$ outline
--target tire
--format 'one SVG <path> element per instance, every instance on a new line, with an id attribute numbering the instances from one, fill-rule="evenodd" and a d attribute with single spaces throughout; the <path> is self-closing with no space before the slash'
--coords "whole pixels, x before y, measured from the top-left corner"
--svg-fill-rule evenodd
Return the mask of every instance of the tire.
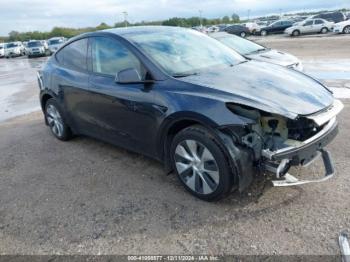
<path id="1" fill-rule="evenodd" d="M 227 157 L 218 140 L 204 127 L 195 125 L 184 129 L 175 136 L 172 142 L 170 150 L 170 154 L 173 167 L 180 181 L 191 194 L 205 201 L 216 201 L 226 196 L 230 193 L 234 183 L 234 174 L 232 174 Z"/>
<path id="2" fill-rule="evenodd" d="M 45 107 L 45 120 L 49 127 L 52 133 L 56 138 L 60 140 L 65 141 L 69 140 L 72 136 L 72 133 L 69 127 L 66 123 L 65 119 L 60 108 L 58 104 L 55 100 L 51 98 L 51 99 L 47 100 Z"/>
<path id="3" fill-rule="evenodd" d="M 326 34 L 328 32 L 328 28 L 324 27 L 325 28 L 322 28 L 320 32 L 323 34 Z"/>
<path id="4" fill-rule="evenodd" d="M 265 30 L 262 30 L 261 32 L 261 36 L 267 36 L 268 34 L 269 33 Z"/>
<path id="5" fill-rule="evenodd" d="M 292 32 L 292 36 L 295 37 L 300 35 L 300 31 L 299 30 L 295 30 Z"/>
<path id="6" fill-rule="evenodd" d="M 247 34 L 245 33 L 247 32 L 241 32 L 240 35 L 240 37 L 245 38 Z"/>
<path id="7" fill-rule="evenodd" d="M 343 33 L 346 34 L 350 34 L 350 26 L 349 25 L 345 27 L 344 26 Z"/>

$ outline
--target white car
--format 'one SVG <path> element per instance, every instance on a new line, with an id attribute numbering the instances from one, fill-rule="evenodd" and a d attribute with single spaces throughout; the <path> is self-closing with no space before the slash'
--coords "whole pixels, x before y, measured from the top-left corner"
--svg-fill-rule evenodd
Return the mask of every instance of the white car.
<path id="1" fill-rule="evenodd" d="M 341 33 L 350 34 L 350 18 L 349 20 L 343 21 L 335 24 L 333 30 L 333 32 L 337 33 Z"/>
<path id="2" fill-rule="evenodd" d="M 303 72 L 303 67 L 301 61 L 293 55 L 276 50 L 267 48 L 256 43 L 240 37 L 231 34 L 225 33 L 216 33 L 209 35 L 212 37 L 234 50 L 238 53 L 245 57 L 249 59 L 266 62 L 283 66 Z"/>
<path id="3" fill-rule="evenodd" d="M 334 22 L 330 22 L 326 20 L 319 18 L 315 18 L 317 19 L 307 19 L 301 22 L 296 23 L 292 26 L 286 29 L 285 33 L 291 36 L 298 36 L 301 34 L 305 34 L 320 33 L 324 34 L 330 31 L 332 31 L 334 24 Z"/>
<path id="4" fill-rule="evenodd" d="M 44 41 L 37 40 L 33 40 L 28 42 L 26 50 L 26 55 L 27 53 L 28 58 L 35 56 L 44 56 L 48 54 L 48 50 L 43 42 Z"/>
<path id="5" fill-rule="evenodd" d="M 10 42 L 5 45 L 5 57 L 8 58 L 13 57 L 20 56 L 24 55 L 25 51 L 23 44 L 20 42 Z"/>
<path id="6" fill-rule="evenodd" d="M 51 54 L 52 54 L 58 50 L 59 48 L 66 40 L 64 37 L 52 37 L 54 38 L 50 38 L 47 42 L 48 42 L 48 48 Z"/>
<path id="7" fill-rule="evenodd" d="M 4 57 L 5 56 L 4 49 L 4 45 L 6 44 L 0 44 L 0 58 Z"/>
<path id="8" fill-rule="evenodd" d="M 247 27 L 252 35 L 253 34 L 260 32 L 261 26 L 260 26 L 256 23 L 252 22 L 248 22 L 240 25 Z"/>

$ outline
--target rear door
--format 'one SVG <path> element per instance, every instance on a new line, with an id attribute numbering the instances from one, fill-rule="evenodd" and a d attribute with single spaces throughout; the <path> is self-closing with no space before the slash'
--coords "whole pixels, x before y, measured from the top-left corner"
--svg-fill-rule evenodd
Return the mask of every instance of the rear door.
<path id="1" fill-rule="evenodd" d="M 314 24 L 313 33 L 317 33 L 321 31 L 321 29 L 325 26 L 324 22 L 326 21 L 319 19 L 315 19 L 314 22 L 315 20 Z"/>
<path id="2" fill-rule="evenodd" d="M 56 53 L 55 57 L 58 64 L 53 80 L 54 85 L 52 85 L 58 89 L 55 90 L 58 94 L 59 99 L 61 99 L 70 125 L 76 130 L 83 131 L 88 129 L 90 124 L 89 113 L 90 108 L 89 105 L 89 94 L 88 85 L 89 73 L 87 69 L 87 54 L 88 38 L 84 38 L 75 41 L 66 46 L 57 53 Z"/>
<path id="3" fill-rule="evenodd" d="M 271 26 L 270 32 L 273 33 L 277 33 L 282 29 L 280 29 L 282 26 L 282 22 L 280 21 L 278 22 L 276 22 L 272 25 Z"/>

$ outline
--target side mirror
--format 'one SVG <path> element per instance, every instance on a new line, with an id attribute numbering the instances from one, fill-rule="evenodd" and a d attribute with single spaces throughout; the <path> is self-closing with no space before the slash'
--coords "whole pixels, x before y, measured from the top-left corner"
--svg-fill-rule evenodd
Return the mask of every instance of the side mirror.
<path id="1" fill-rule="evenodd" d="M 127 68 L 129 69 L 122 70 L 117 73 L 115 80 L 118 83 L 124 84 L 133 83 L 138 83 L 143 82 L 141 77 L 138 72 L 135 68 Z"/>

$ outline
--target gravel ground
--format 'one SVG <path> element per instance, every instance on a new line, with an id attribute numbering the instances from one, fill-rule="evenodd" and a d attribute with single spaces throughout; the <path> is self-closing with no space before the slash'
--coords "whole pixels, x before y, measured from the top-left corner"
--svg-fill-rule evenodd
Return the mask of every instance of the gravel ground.
<path id="1" fill-rule="evenodd" d="M 332 153 L 337 172 L 336 177 L 326 183 L 286 188 L 272 188 L 268 178 L 259 177 L 249 190 L 241 194 L 235 193 L 225 200 L 215 203 L 207 203 L 199 200 L 186 193 L 174 175 L 166 176 L 161 164 L 140 155 L 85 137 L 78 137 L 69 142 L 62 142 L 55 140 L 43 122 L 42 114 L 37 112 L 0 123 L 0 210 L 0 254 L 227 254 L 340 255 L 336 237 L 342 229 L 350 229 L 350 192 L 348 187 L 350 180 L 350 154 L 346 143 L 350 138 L 350 100 L 343 100 L 345 107 L 339 118 L 340 134 L 328 148 Z M 318 162 L 305 169 L 293 169 L 290 173 L 302 176 L 323 173 L 322 165 Z M 281 40 L 273 37 L 264 39 L 271 46 L 281 49 L 286 46 L 285 37 Z M 317 47 L 314 43 L 325 38 L 316 38 L 304 46 L 305 54 Z M 324 59 L 322 48 L 310 59 Z M 333 52 L 328 52 L 328 59 L 333 59 Z M 305 37 L 293 40 L 304 42 Z M 348 84 L 350 80 L 338 79 Z M 349 37 L 337 37 L 348 41 Z M 33 94 L 37 87 L 33 84 Z M 6 78 L 3 74 L 1 80 Z"/>

